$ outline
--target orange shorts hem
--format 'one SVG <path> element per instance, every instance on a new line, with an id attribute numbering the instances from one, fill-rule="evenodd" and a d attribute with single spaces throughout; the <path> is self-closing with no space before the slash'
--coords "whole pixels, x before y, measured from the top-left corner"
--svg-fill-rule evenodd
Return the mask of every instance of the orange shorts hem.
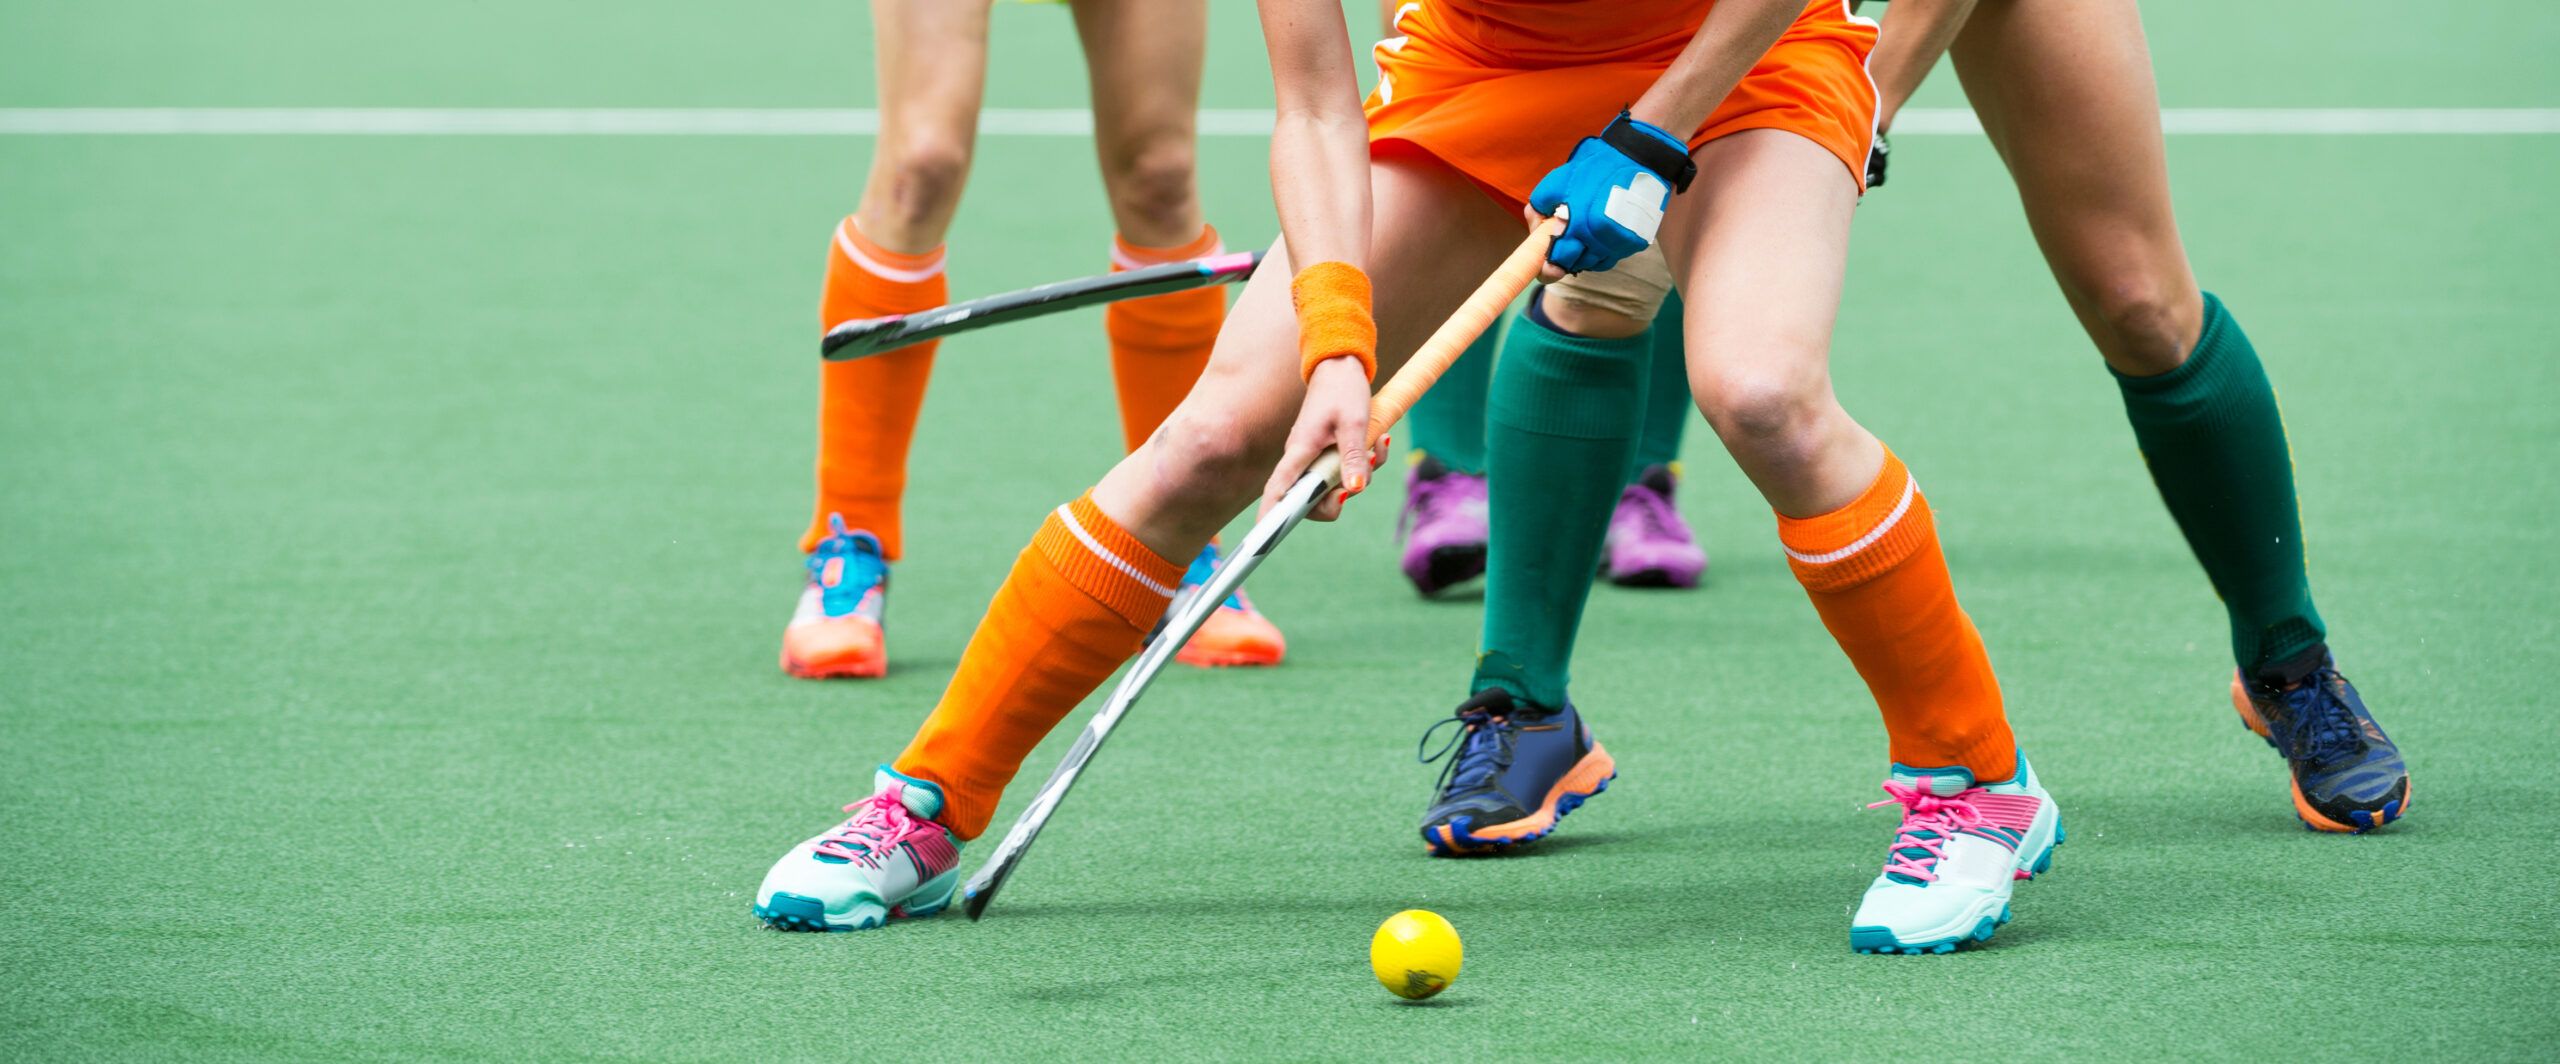
<path id="1" fill-rule="evenodd" d="M 1589 63 L 1511 57 L 1453 31 L 1425 5 L 1407 12 L 1397 27 L 1404 35 L 1376 47 L 1381 81 L 1366 103 L 1373 157 L 1393 155 L 1399 147 L 1420 151 L 1452 167 L 1516 210 L 1538 181 L 1567 159 L 1580 138 L 1592 136 L 1658 79 L 1690 30 L 1637 58 L 1603 58 Z M 1874 24 L 1851 17 L 1840 0 L 1811 0 L 1793 25 L 1688 139 L 1692 151 L 1722 137 L 1753 129 L 1779 129 L 1805 137 L 1833 153 L 1862 191 L 1878 98 L 1865 64 L 1877 38 Z"/>

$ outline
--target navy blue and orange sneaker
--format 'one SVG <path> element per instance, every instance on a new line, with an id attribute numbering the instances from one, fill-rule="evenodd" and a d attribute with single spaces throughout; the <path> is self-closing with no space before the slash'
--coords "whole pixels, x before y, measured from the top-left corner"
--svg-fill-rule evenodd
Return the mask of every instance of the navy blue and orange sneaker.
<path id="1" fill-rule="evenodd" d="M 2406 763 L 2323 645 L 2255 677 L 2234 676 L 2233 703 L 2244 724 L 2284 756 L 2290 767 L 2294 805 L 2304 825 L 2314 830 L 2359 834 L 2382 827 L 2406 814 L 2412 797 Z"/>
<path id="2" fill-rule="evenodd" d="M 1477 693 L 1427 730 L 1417 750 L 1423 764 L 1449 758 L 1420 830 L 1429 852 L 1438 857 L 1490 853 L 1537 840 L 1551 832 L 1563 816 L 1606 788 L 1615 775 L 1614 759 L 1595 741 L 1571 704 L 1553 710 L 1515 699 L 1499 688 Z M 1426 755 L 1419 752 L 1441 728 L 1455 724 L 1461 730 L 1437 751 Z"/>

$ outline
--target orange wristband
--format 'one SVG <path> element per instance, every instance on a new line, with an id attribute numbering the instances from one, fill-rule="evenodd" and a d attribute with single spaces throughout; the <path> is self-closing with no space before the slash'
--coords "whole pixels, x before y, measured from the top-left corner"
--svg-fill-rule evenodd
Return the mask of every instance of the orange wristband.
<path id="1" fill-rule="evenodd" d="M 1291 287 L 1299 327 L 1303 377 L 1310 377 L 1317 364 L 1337 357 L 1357 358 L 1366 376 L 1374 380 L 1376 336 L 1370 279 L 1359 268 L 1336 260 L 1307 266 L 1295 275 Z"/>

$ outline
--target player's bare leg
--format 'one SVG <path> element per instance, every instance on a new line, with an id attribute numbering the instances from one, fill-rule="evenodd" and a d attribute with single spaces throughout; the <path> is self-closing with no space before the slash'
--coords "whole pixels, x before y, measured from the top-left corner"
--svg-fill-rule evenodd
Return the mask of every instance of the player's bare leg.
<path id="1" fill-rule="evenodd" d="M 1204 223 L 1197 191 L 1196 114 L 1206 46 L 1207 5 L 1201 0 L 1075 0 L 1074 13 L 1087 58 L 1095 114 L 1097 154 L 1118 233 L 1113 250 L 1114 268 L 1132 268 L 1222 252 L 1219 233 Z M 1225 309 L 1225 294 L 1214 288 L 1112 304 L 1104 313 L 1125 441 L 1133 448 L 1150 436 L 1196 381 L 1214 347 Z M 1280 664 L 1287 650 L 1283 634 L 1241 591 L 1229 597 L 1177 654 L 1177 660 L 1197 666 L 1267 666 Z M 1192 556 L 1181 586 L 1184 597 L 1196 591 L 1219 563 L 1214 543 Z"/>
<path id="2" fill-rule="evenodd" d="M 1206 372 L 1156 436 L 1113 468 L 1093 490 L 1094 501 L 1151 549 L 1168 557 L 1188 557 L 1261 493 L 1299 409 L 1303 384 L 1295 352 L 1296 326 L 1288 289 L 1295 267 L 1285 247 L 1275 246 L 1237 300 Z M 1375 286 L 1379 375 L 1390 374 L 1521 239 L 1520 221 L 1456 173 L 1432 160 L 1392 155 L 1372 164 L 1373 230 L 1369 273 Z"/>
<path id="3" fill-rule="evenodd" d="M 987 64 L 991 0 L 874 0 L 871 7 L 875 38 L 877 89 L 881 127 L 856 216 L 866 236 L 891 251 L 919 255 L 939 248 L 955 213 L 972 161 Z"/>
<path id="4" fill-rule="evenodd" d="M 1883 462 L 1883 447 L 1842 409 L 1832 394 L 1827 363 L 1831 332 L 1843 286 L 1850 218 L 1859 191 L 1830 153 L 1801 137 L 1777 131 L 1748 131 L 1714 141 L 1696 153 L 1701 172 L 1689 192 L 1673 199 L 1660 239 L 1688 302 L 1699 310 L 1687 319 L 1690 379 L 1700 408 L 1735 461 L 1780 513 L 1811 515 L 1836 510 L 1870 486 Z"/>
<path id="5" fill-rule="evenodd" d="M 916 312 L 949 302 L 941 246 L 969 170 L 987 59 L 989 0 L 880 0 L 872 5 L 881 126 L 859 206 L 832 234 L 820 318 L 821 329 L 848 320 Z M 801 543 L 810 573 L 781 646 L 781 666 L 792 675 L 812 678 L 881 676 L 887 669 L 884 627 L 888 564 L 902 555 L 902 509 L 908 452 L 938 343 L 929 342 L 861 360 L 822 367 L 816 506 Z"/>
<path id="6" fill-rule="evenodd" d="M 2110 366 L 2132 377 L 2166 373 L 2182 364 L 2201 327 L 2204 306 L 2174 219 L 2149 53 L 2133 3 L 2128 0 L 2007 0 L 1978 6 L 1951 50 L 1960 79 L 1986 131 L 2011 171 L 2036 237 L 2071 307 Z"/>
<path id="7" fill-rule="evenodd" d="M 2116 377 L 2152 476 L 2229 612 L 2237 674 L 2231 695 L 2242 720 L 2287 757 L 2296 813 L 2317 830 L 2359 832 L 2386 825 L 2407 810 L 2411 786 L 2400 754 L 2335 667 L 2309 586 L 2287 439 L 2272 385 L 2246 335 L 2219 299 L 2199 292 L 2174 221 L 2150 60 L 2133 0 L 2007 0 L 1979 5 L 1951 51 L 1969 97 L 2017 183 L 2030 223 L 2062 290 Z"/>
<path id="8" fill-rule="evenodd" d="M 1207 8 L 1200 0 L 1075 0 L 1072 11 L 1086 56 L 1095 117 L 1095 144 L 1114 221 L 1122 238 L 1144 247 L 1173 247 L 1196 239 L 1204 222 L 1196 185 L 1196 117 L 1206 46 Z"/>
<path id="9" fill-rule="evenodd" d="M 1712 142 L 1697 153 L 1699 179 L 1666 215 L 1661 240 L 1694 312 L 1687 320 L 1691 383 L 1701 409 L 1720 439 L 1775 509 L 1792 569 L 1884 713 L 1893 764 L 1885 789 L 1905 814 L 1882 873 L 1870 885 L 1852 922 L 1852 947 L 1865 952 L 1941 951 L 1986 937 L 2006 918 L 2014 876 L 2037 869 L 2059 837 L 2059 815 L 2018 754 L 1982 642 L 1954 598 L 1927 501 L 1900 462 L 1840 407 L 1829 384 L 1828 348 L 1841 291 L 1857 185 L 1833 153 L 1785 131 L 1747 131 Z M 2004 834 L 1960 834 L 1959 828 L 1996 823 Z"/>

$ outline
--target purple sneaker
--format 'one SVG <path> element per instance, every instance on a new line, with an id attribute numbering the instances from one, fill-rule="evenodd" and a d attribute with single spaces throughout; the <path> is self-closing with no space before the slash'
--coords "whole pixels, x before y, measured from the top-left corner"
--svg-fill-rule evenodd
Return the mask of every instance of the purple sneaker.
<path id="1" fill-rule="evenodd" d="M 1635 482 L 1624 489 L 1611 520 L 1604 546 L 1603 573 L 1610 583 L 1629 587 L 1695 588 L 1709 561 L 1672 501 L 1677 476 L 1668 465 L 1657 464 L 1647 467 Z"/>
<path id="2" fill-rule="evenodd" d="M 1405 506 L 1399 521 L 1399 533 L 1406 538 L 1400 567 L 1419 592 L 1430 596 L 1485 572 L 1489 536 L 1487 483 L 1483 475 L 1454 471 L 1426 455 L 1409 473 Z"/>

